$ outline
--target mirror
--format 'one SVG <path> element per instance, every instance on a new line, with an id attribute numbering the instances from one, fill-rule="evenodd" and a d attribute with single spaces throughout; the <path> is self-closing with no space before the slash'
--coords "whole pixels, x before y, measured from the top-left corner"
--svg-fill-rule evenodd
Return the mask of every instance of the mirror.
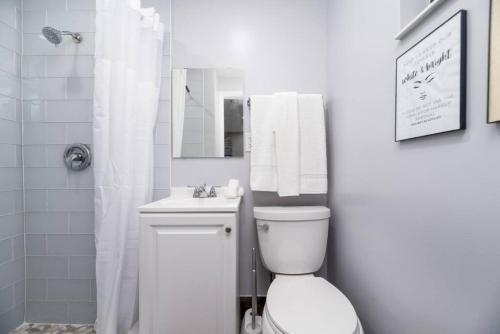
<path id="1" fill-rule="evenodd" d="M 244 152 L 243 139 L 243 122 L 244 78 L 242 70 L 232 69 L 174 69 L 172 75 L 172 150 L 173 158 L 191 158 L 242 157 Z"/>

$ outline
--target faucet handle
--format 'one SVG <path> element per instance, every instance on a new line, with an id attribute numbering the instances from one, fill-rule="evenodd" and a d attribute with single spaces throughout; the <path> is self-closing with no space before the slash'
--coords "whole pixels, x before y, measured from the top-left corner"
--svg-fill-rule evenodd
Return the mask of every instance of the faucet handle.
<path id="1" fill-rule="evenodd" d="M 217 195 L 216 191 L 215 186 L 211 186 L 209 193 L 209 197 L 217 197 Z"/>

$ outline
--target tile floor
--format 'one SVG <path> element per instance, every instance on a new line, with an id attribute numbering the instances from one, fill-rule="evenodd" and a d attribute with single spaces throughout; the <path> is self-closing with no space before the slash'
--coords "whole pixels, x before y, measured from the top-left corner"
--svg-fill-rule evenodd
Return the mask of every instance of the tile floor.
<path id="1" fill-rule="evenodd" d="M 13 331 L 9 334 L 33 334 L 31 333 L 40 334 L 94 334 L 96 333 L 94 329 L 93 325 L 65 325 L 56 324 L 58 325 L 46 324 L 24 324 Z"/>

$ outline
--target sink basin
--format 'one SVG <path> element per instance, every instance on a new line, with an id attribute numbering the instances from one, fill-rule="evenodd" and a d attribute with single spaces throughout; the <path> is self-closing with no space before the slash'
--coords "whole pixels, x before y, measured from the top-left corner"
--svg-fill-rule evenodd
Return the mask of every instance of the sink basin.
<path id="1" fill-rule="evenodd" d="M 216 188 L 216 193 L 222 197 L 206 198 L 192 198 L 193 190 L 194 189 L 186 187 L 175 187 L 171 189 L 171 196 L 166 198 L 140 207 L 140 212 L 144 213 L 173 212 L 237 212 L 240 204 L 241 198 L 228 199 L 221 196 L 224 192 L 222 187 Z"/>

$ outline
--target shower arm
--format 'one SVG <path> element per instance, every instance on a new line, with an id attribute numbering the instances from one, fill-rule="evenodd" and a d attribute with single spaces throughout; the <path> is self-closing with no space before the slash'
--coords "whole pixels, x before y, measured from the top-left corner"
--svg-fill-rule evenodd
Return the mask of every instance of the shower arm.
<path id="1" fill-rule="evenodd" d="M 61 35 L 66 35 L 71 36 L 74 42 L 78 43 L 82 42 L 83 38 L 81 34 L 69 31 L 61 31 Z"/>

